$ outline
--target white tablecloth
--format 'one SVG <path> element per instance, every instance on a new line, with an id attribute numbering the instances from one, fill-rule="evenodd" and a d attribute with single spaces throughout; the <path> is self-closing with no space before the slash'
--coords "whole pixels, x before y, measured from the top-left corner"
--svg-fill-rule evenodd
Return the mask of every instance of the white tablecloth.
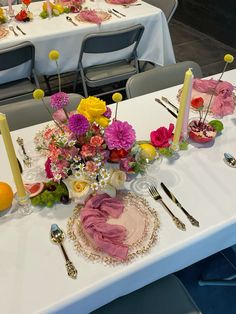
<path id="1" fill-rule="evenodd" d="M 77 280 L 67 278 L 63 257 L 58 247 L 51 243 L 49 237 L 50 224 L 56 223 L 65 231 L 68 217 L 72 214 L 73 204 L 67 206 L 59 204 L 51 209 L 43 209 L 26 217 L 18 218 L 0 218 L 0 250 L 1 254 L 0 263 L 0 295 L 1 313 L 8 314 L 59 313 L 87 313 L 118 297 L 133 291 L 168 274 L 183 268 L 218 251 L 236 243 L 236 213 L 235 209 L 236 197 L 235 188 L 236 170 L 227 166 L 223 161 L 223 152 L 229 152 L 236 156 L 235 144 L 236 140 L 235 126 L 236 122 L 236 114 L 223 118 L 225 128 L 222 134 L 216 138 L 214 145 L 210 147 L 198 148 L 190 145 L 188 150 L 180 153 L 181 157 L 177 160 L 171 162 L 167 159 L 163 160 L 157 179 L 166 183 L 188 211 L 200 221 L 200 229 L 192 226 L 181 211 L 173 204 L 159 188 L 161 194 L 165 201 L 186 224 L 187 229 L 185 232 L 178 230 L 160 204 L 148 197 L 148 201 L 152 207 L 156 208 L 160 216 L 161 224 L 158 241 L 154 248 L 146 255 L 138 258 L 128 265 L 110 266 L 89 262 L 75 252 L 71 242 L 65 240 L 65 246 L 69 256 L 79 271 Z M 150 131 L 176 121 L 164 108 L 154 101 L 155 97 L 167 96 L 175 104 L 178 87 L 173 87 L 162 91 L 131 99 L 120 103 L 118 113 L 119 119 L 129 121 L 135 128 L 138 139 L 148 139 Z M 1 139 L 0 140 L 0 181 L 12 182 L 11 174 Z M 39 125 L 28 128 L 12 132 L 14 143 L 17 136 L 22 136 L 26 141 L 32 139 Z M 236 84 L 236 70 L 225 72 L 224 79 Z"/>
<path id="2" fill-rule="evenodd" d="M 94 24 L 78 22 L 78 28 L 66 20 L 66 14 L 50 19 L 42 19 L 38 16 L 42 9 L 42 2 L 36 2 L 31 4 L 29 8 L 34 13 L 34 21 L 26 23 L 12 22 L 11 24 L 18 24 L 26 32 L 26 36 L 21 35 L 19 31 L 19 37 L 15 37 L 12 32 L 5 38 L 0 41 L 0 49 L 27 40 L 31 41 L 35 45 L 36 51 L 36 67 L 37 73 L 48 75 L 56 73 L 55 63 L 48 59 L 48 54 L 50 50 L 55 49 L 59 51 L 61 55 L 59 63 L 61 72 L 73 71 L 77 68 L 79 53 L 83 37 L 89 33 L 95 32 L 110 31 L 128 27 L 139 23 L 145 26 L 145 30 L 138 48 L 138 56 L 140 60 L 150 61 L 160 65 L 175 63 L 175 59 L 167 22 L 163 12 L 159 9 L 144 2 L 140 6 L 125 8 L 121 6 L 107 4 L 104 0 L 92 2 L 88 1 L 83 5 L 92 8 L 106 10 L 110 8 L 115 8 L 127 16 L 126 17 L 118 18 L 113 15 L 111 19 L 101 24 L 101 26 Z M 15 12 L 20 11 L 20 6 L 14 6 Z M 90 59 L 87 63 L 90 65 L 95 61 Z M 74 20 L 75 14 L 69 14 Z M 104 61 L 104 54 L 99 60 Z M 105 61 L 109 61 L 107 57 Z"/>

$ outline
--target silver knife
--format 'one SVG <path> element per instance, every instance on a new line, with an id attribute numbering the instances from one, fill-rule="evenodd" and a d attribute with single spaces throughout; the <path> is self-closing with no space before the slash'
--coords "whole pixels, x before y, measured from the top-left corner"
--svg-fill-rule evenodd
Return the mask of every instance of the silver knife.
<path id="1" fill-rule="evenodd" d="M 198 221 L 185 210 L 185 209 L 177 199 L 171 191 L 167 188 L 163 182 L 161 182 L 161 186 L 164 191 L 171 200 L 182 210 L 189 220 L 193 226 L 199 227 L 200 225 Z"/>

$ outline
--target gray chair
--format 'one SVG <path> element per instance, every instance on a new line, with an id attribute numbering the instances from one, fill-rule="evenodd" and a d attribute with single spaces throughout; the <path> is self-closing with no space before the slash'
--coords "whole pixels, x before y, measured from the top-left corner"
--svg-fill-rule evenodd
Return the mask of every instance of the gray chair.
<path id="1" fill-rule="evenodd" d="M 139 72 L 139 67 L 136 50 L 144 30 L 144 26 L 140 24 L 134 26 L 116 31 L 96 33 L 87 35 L 82 42 L 81 51 L 78 64 L 78 67 L 75 80 L 74 91 L 76 90 L 78 75 L 80 72 L 85 97 L 88 96 L 87 86 L 94 88 L 126 80 L 131 76 Z M 89 55 L 102 55 L 105 63 L 88 67 L 83 67 L 83 61 Z M 104 54 L 113 52 L 117 52 L 117 59 L 112 62 L 106 63 L 106 58 Z M 119 51 L 126 48 L 131 48 L 128 56 L 121 58 L 119 53 Z M 96 95 L 97 96 L 107 94 L 107 92 L 103 92 Z M 118 88 L 117 91 L 125 88 Z"/>
<path id="2" fill-rule="evenodd" d="M 179 279 L 174 275 L 169 275 L 161 279 L 138 290 L 132 293 L 119 298 L 108 304 L 92 312 L 92 314 L 133 314 L 131 313 L 140 314 L 200 314 L 201 312 Z"/>
<path id="3" fill-rule="evenodd" d="M 0 84 L 0 105 L 15 101 L 32 98 L 32 93 L 34 89 L 39 88 L 39 85 L 37 77 L 35 73 L 34 65 L 35 59 L 35 47 L 31 42 L 27 41 L 7 48 L 0 49 L 0 75 L 4 75 L 7 71 L 11 71 L 11 78 L 2 84 Z M 17 69 L 20 65 L 23 71 L 21 77 L 21 74 L 16 78 Z"/>
<path id="4" fill-rule="evenodd" d="M 45 122 L 50 121 L 51 118 L 47 110 L 43 104 L 41 100 L 37 101 L 33 99 L 29 99 L 31 100 L 27 100 L 13 103 L 0 106 L 0 112 L 6 114 L 10 130 L 12 131 L 18 129 Z M 76 94 L 68 94 L 70 99 L 70 103 L 67 107 L 67 111 L 71 111 L 76 109 L 79 103 L 83 96 Z M 49 96 L 45 98 L 45 103 L 49 105 L 50 98 Z"/>
<path id="5" fill-rule="evenodd" d="M 157 67 L 146 72 L 139 73 L 129 78 L 126 84 L 126 93 L 128 98 L 131 98 L 146 94 L 160 90 L 177 85 L 182 84 L 184 80 L 184 76 L 187 69 L 192 68 L 193 73 L 195 77 L 200 78 L 202 77 L 202 72 L 200 66 L 196 63 L 192 61 L 186 61 L 161 67 Z"/>
<path id="6" fill-rule="evenodd" d="M 178 0 L 143 0 L 146 2 L 161 9 L 164 13 L 166 17 L 167 21 L 168 22 L 169 22 L 173 15 L 178 5 Z"/>

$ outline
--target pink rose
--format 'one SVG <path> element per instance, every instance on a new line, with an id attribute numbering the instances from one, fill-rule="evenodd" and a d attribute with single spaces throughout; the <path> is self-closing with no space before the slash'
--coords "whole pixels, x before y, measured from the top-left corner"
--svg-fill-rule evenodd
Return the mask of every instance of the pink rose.
<path id="1" fill-rule="evenodd" d="M 65 123 L 67 122 L 67 118 L 65 113 L 63 109 L 58 109 L 60 110 L 57 110 L 54 112 L 52 116 L 54 120 L 55 120 L 60 123 Z M 71 111 L 69 114 L 69 118 L 72 115 L 76 113 L 76 111 Z"/>
<path id="2" fill-rule="evenodd" d="M 171 123 L 168 130 L 166 127 L 161 127 L 156 130 L 157 131 L 152 131 L 150 134 L 151 143 L 156 147 L 161 148 L 169 147 L 170 145 L 170 144 L 169 140 L 172 139 L 173 135 L 172 133 L 174 129 L 174 124 Z"/>
<path id="3" fill-rule="evenodd" d="M 90 142 L 91 145 L 95 147 L 100 147 L 103 143 L 104 142 L 103 138 L 99 135 L 94 135 L 96 136 L 91 137 Z"/>

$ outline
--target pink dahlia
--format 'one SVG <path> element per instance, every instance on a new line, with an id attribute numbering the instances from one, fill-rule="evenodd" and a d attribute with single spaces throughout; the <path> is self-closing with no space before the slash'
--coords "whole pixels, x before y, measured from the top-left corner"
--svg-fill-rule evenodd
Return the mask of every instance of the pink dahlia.
<path id="1" fill-rule="evenodd" d="M 111 150 L 114 149 L 121 149 L 128 150 L 132 147 L 134 143 L 136 138 L 134 129 L 132 127 L 128 122 L 124 122 L 116 120 L 117 121 L 113 121 L 111 125 L 106 128 L 105 131 L 104 137 L 109 149 Z"/>
<path id="2" fill-rule="evenodd" d="M 56 110 L 62 109 L 69 104 L 69 98 L 68 94 L 67 94 L 63 92 L 58 92 L 51 96 L 50 100 L 50 104 L 53 109 Z"/>

